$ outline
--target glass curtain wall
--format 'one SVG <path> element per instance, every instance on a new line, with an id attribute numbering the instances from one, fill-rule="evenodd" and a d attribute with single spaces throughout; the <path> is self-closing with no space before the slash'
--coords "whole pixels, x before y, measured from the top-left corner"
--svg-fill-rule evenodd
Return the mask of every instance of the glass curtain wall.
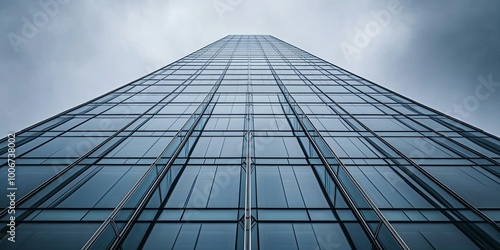
<path id="1" fill-rule="evenodd" d="M 462 249 L 497 249 L 500 243 L 500 190 L 500 139 L 418 103 L 323 60 L 272 36 L 231 36 L 223 38 L 179 60 L 115 90 L 16 133 L 15 144 L 16 201 L 15 214 L 15 243 L 9 242 L 9 195 L 12 191 L 8 182 L 1 181 L 0 198 L 2 227 L 0 245 L 1 249 L 117 249 Z M 1 160 L 0 177 L 6 180 L 11 168 L 6 160 L 9 149 L 8 137 L 0 141 Z"/>

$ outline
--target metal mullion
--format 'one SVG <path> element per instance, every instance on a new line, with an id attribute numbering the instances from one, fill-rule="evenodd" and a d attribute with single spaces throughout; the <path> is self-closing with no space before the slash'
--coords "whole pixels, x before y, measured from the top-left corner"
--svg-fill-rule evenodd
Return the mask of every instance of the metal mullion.
<path id="1" fill-rule="evenodd" d="M 251 183 L 252 167 L 252 141 L 253 137 L 251 132 L 253 128 L 252 123 L 253 106 L 252 102 L 253 98 L 252 92 L 250 91 L 251 85 L 251 80 L 250 55 L 248 55 L 247 68 L 247 90 L 246 117 L 245 121 L 246 125 L 246 149 L 245 172 L 245 201 L 244 224 L 244 250 L 251 250 L 251 246 L 252 238 L 251 240 L 252 228 L 252 213 L 251 209 L 252 203 L 251 189 L 252 189 Z"/>
<path id="2" fill-rule="evenodd" d="M 335 186 L 335 191 L 333 194 L 333 197 L 326 199 L 330 207 L 329 208 L 333 213 L 342 231 L 345 235 L 352 249 L 356 247 L 355 246 L 351 236 L 344 223 L 342 223 L 338 214 L 337 209 L 331 209 L 335 207 L 335 203 L 337 192 L 337 186 Z M 314 175 L 318 180 L 321 178 L 318 172 L 314 166 L 314 163 L 312 163 L 308 160 L 310 166 L 312 170 Z M 321 187 L 322 192 L 325 197 L 329 197 L 328 191 L 324 184 L 320 182 L 319 183 Z M 297 138 L 299 133 L 308 136 L 302 131 L 299 132 L 291 130 L 297 140 Z M 305 145 L 299 140 L 298 140 L 301 147 L 304 152 L 307 150 Z M 294 177 L 298 183 L 298 180 L 295 171 L 293 171 Z M 292 126 L 290 119 L 288 117 L 286 118 L 292 128 Z M 316 208 L 302 208 L 308 210 L 313 210 Z M 307 195 L 302 193 L 302 190 L 300 190 L 300 196 Z M 305 202 L 302 196 L 302 200 L 305 205 Z M 294 208 L 287 208 L 290 209 L 296 209 Z M 330 220 L 325 222 L 331 222 Z M 360 222 L 356 220 L 355 222 Z M 335 181 L 333 181 L 335 185 Z M 312 223 L 312 221 L 309 222 Z"/>
<path id="3" fill-rule="evenodd" d="M 298 115 L 291 107 L 292 104 L 285 98 L 288 104 L 294 115 L 296 120 L 301 127 L 303 131 L 302 131 L 307 137 L 309 141 L 318 155 L 323 164 L 330 175 L 336 186 L 341 193 L 357 219 L 357 220 L 362 226 L 372 242 L 376 246 L 381 249 L 382 247 L 376 239 L 376 237 L 370 229 L 367 223 L 363 218 L 360 212 L 357 208 L 354 202 L 342 184 L 336 173 L 332 169 L 332 167 L 317 145 L 314 143 L 314 139 L 312 137 L 307 131 L 304 124 L 302 124 Z M 288 117 L 287 115 L 287 119 L 291 119 Z M 381 222 L 377 223 L 380 224 Z"/>
<path id="4" fill-rule="evenodd" d="M 41 135 L 47 132 L 49 132 L 54 128 L 76 117 L 73 116 L 71 117 L 61 117 L 64 119 L 50 126 L 42 131 L 35 131 L 31 132 L 36 134 L 28 136 L 27 137 L 17 142 L 16 143 L 17 148 L 18 147 L 30 142 L 37 138 L 41 137 Z M 42 143 L 41 144 L 30 149 L 30 151 L 41 146 L 42 145 L 54 139 L 55 137 L 53 138 L 48 140 Z M 2 155 L 6 153 L 8 149 L 8 147 L 7 147 L 0 149 L 0 154 L 3 154 Z M 18 158 L 24 155 L 29 152 L 27 152 L 21 155 L 17 155 L 16 158 Z M 72 127 L 73 128 L 81 124 L 81 123 Z M 18 133 L 23 133 L 21 132 L 16 132 L 16 137 Z M 61 134 L 65 132 L 59 132 Z M 28 131 L 23 131 L 26 132 L 30 132 Z M 36 127 L 35 125 L 32 127 Z M 7 162 L 5 162 L 6 166 Z M 89 119 L 91 118 L 90 116 Z"/>
<path id="5" fill-rule="evenodd" d="M 219 78 L 217 86 L 214 86 L 213 91 L 214 96 L 215 94 L 215 93 L 220 85 L 220 84 L 222 81 L 222 80 L 226 74 L 225 73 L 227 70 L 232 60 L 230 58 L 225 69 L 223 71 L 220 78 Z M 151 222 L 152 222 L 156 221 L 161 213 L 161 212 L 159 209 L 155 217 Z M 169 197 L 165 197 L 160 206 L 162 208 L 167 201 Z M 152 225 L 151 224 L 145 235 L 149 234 L 149 233 L 152 229 Z M 146 236 L 142 241 L 140 245 L 142 247 L 146 240 Z M 179 178 L 181 172 L 183 171 L 184 167 L 181 170 L 181 171 L 179 174 Z M 194 147 L 196 143 L 196 142 L 191 146 Z M 168 194 L 166 195 L 168 195 L 172 192 L 168 192 Z M 203 220 L 202 220 L 198 222 L 203 222 Z M 223 46 L 221 46 L 221 50 Z M 209 222 L 213 222 L 215 221 L 211 221 Z M 206 125 L 206 121 L 205 124 L 203 125 Z M 208 115 L 211 116 L 211 114 Z M 208 102 L 207 105 L 209 104 Z M 197 125 L 192 125 L 195 126 Z M 218 165 L 217 163 L 216 166 Z M 175 183 L 178 179 L 175 182 L 174 180 Z"/>
<path id="6" fill-rule="evenodd" d="M 135 192 L 145 180 L 153 170 L 156 172 L 155 176 L 156 176 L 155 180 L 160 180 L 159 178 L 167 171 L 172 164 L 175 157 L 171 157 L 168 164 L 164 167 L 160 173 L 158 173 L 157 164 L 160 160 L 165 152 L 170 148 L 174 139 L 179 137 L 179 135 L 184 131 L 180 130 L 174 138 L 150 167 L 136 184 L 122 200 L 115 209 L 117 212 L 113 211 L 103 224 L 104 225 L 107 221 L 114 222 L 114 218 L 121 211 L 123 207 L 126 203 L 132 196 Z M 196 123 L 202 116 L 198 116 L 192 126 L 191 124 L 191 129 L 187 131 L 186 135 L 183 140 L 174 153 L 174 155 L 178 155 L 189 137 L 189 134 L 192 133 L 193 129 L 196 125 Z M 160 181 L 154 181 L 149 189 L 151 191 L 145 194 L 150 197 L 155 190 L 157 186 L 156 185 Z M 141 199 L 140 206 L 145 206 L 144 199 Z M 135 216 L 136 212 L 139 211 L 137 208 L 132 216 Z M 88 248 L 92 246 L 90 245 L 88 246 L 84 246 L 84 248 Z M 105 229 L 106 225 L 102 228 Z M 97 234 L 100 230 L 96 231 Z M 195 116 L 193 114 L 192 118 Z M 91 241 L 89 240 L 87 244 Z"/>
<path id="7" fill-rule="evenodd" d="M 338 167 L 342 168 L 347 177 L 360 193 L 364 199 L 380 220 L 376 233 L 373 236 L 372 232 L 367 223 L 363 218 L 360 211 L 358 210 L 350 196 L 341 183 L 336 174 L 331 171 L 334 177 L 333 178 L 337 183 L 336 184 L 345 197 L 347 202 L 351 206 L 354 213 L 367 232 L 373 239 L 376 246 L 381 248 L 380 242 L 377 240 L 378 236 L 378 231 L 380 224 L 384 224 L 392 236 L 402 249 L 409 249 L 399 235 L 392 226 L 382 214 L 381 212 L 375 205 L 355 180 L 342 162 L 334 152 L 327 146 L 328 151 L 335 159 L 337 161 Z M 279 86 L 281 84 L 280 88 L 291 109 L 295 115 L 297 120 L 306 134 L 322 160 L 329 171 L 333 169 L 326 159 L 319 147 L 313 139 L 297 113 L 293 108 L 292 102 L 296 104 L 294 105 L 300 110 L 304 117 L 311 125 L 318 137 L 322 141 L 327 145 L 322 136 L 312 124 L 306 114 L 302 110 L 299 104 L 295 102 L 291 94 L 286 89 L 286 88 L 277 75 L 271 65 L 270 66 L 271 70 Z M 296 69 L 285 57 L 284 59 L 295 71 Z M 280 51 L 272 45 L 277 52 L 280 53 Z M 300 76 L 304 76 L 302 74 L 298 73 Z M 286 97 L 288 93 L 289 98 Z"/>
<path id="8" fill-rule="evenodd" d="M 375 98 L 373 98 L 376 102 L 396 112 L 400 115 L 428 129 L 428 130 L 437 134 L 441 137 L 448 139 L 467 150 L 481 157 L 486 159 L 496 165 L 500 165 L 500 162 L 473 149 L 435 130 L 422 123 L 399 111 L 390 106 L 383 103 L 379 100 Z M 435 142 L 460 155 L 464 158 L 470 158 L 465 156 L 448 146 L 442 143 L 435 140 L 430 135 L 425 137 Z M 347 91 L 354 95 L 359 96 L 359 94 L 354 93 L 350 90 Z M 412 132 L 416 132 L 420 133 L 423 131 L 412 130 Z M 350 86 L 361 92 L 356 86 Z M 438 118 L 435 122 L 441 123 Z M 394 119 L 399 120 L 398 118 L 393 117 Z M 498 173 L 493 173 L 497 176 L 498 176 Z M 461 135 L 465 138 L 469 138 L 468 137 Z M 490 172 L 492 170 L 487 170 Z"/>
<path id="9" fill-rule="evenodd" d="M 213 94 L 214 96 L 216 92 L 219 87 L 222 80 L 226 74 L 225 74 L 232 60 L 230 58 L 225 69 L 223 71 L 220 78 L 219 79 L 216 84 L 213 88 Z M 151 220 L 151 223 L 156 222 L 158 218 L 163 210 L 159 209 L 153 220 Z M 164 206 L 168 199 L 168 197 L 165 197 L 165 198 L 161 203 L 160 207 L 164 207 Z M 152 226 L 151 224 L 145 234 L 146 235 L 148 235 L 152 229 L 153 224 Z M 145 238 L 141 241 L 140 246 L 142 248 L 144 243 L 145 243 L 147 237 L 143 237 Z M 178 175 L 179 178 L 181 176 L 180 175 L 184 169 L 184 168 L 187 164 L 185 162 L 184 166 L 185 165 L 180 171 Z M 164 174 L 165 175 L 167 171 L 165 168 L 165 174 L 164 173 L 162 178 L 161 176 L 161 181 L 159 182 L 163 181 Z M 123 233 L 123 238 L 127 236 L 127 234 Z M 172 182 L 175 183 L 178 181 L 178 178 Z M 200 117 L 207 114 L 204 114 L 205 110 L 202 115 L 198 118 L 202 118 Z M 194 128 L 198 125 L 194 124 L 193 124 L 193 128 Z M 170 195 L 170 194 L 171 189 L 166 195 Z M 196 143 L 196 142 L 191 146 L 194 147 Z M 210 101 L 206 104 L 209 105 L 211 101 Z M 203 223 L 203 220 L 198 221 Z M 206 126 L 206 121 L 205 123 L 203 126 Z M 221 46 L 221 50 L 223 47 L 225 46 Z M 207 115 L 211 116 L 211 113 Z M 118 242 L 119 245 L 122 242 Z M 214 99 L 212 97 L 210 100 Z M 215 164 L 216 166 L 219 164 Z M 209 222 L 213 222 L 215 221 L 211 221 Z"/>
<path id="10" fill-rule="evenodd" d="M 436 131 L 431 129 L 425 125 L 420 123 L 420 122 L 412 120 L 420 125 L 425 127 L 434 132 L 442 137 L 446 138 L 467 150 L 481 157 L 486 159 L 492 163 L 496 165 L 500 165 L 499 161 L 476 150 L 458 141 L 453 139 L 453 137 L 450 137 L 445 135 L 441 132 Z M 458 132 L 456 133 L 460 134 L 463 138 L 468 139 L 471 137 L 469 136 L 464 136 L 462 133 L 464 132 Z M 439 123 L 445 125 L 438 119 L 434 120 Z M 442 145 L 443 144 L 439 142 L 434 140 L 433 141 Z M 479 146 L 488 150 L 489 150 L 481 145 L 477 145 Z M 443 145 L 444 146 L 449 149 L 451 149 L 451 147 Z M 466 158 L 471 158 L 469 157 L 463 157 Z M 455 151 L 456 152 L 457 151 L 453 149 L 453 151 Z M 472 142 L 476 144 L 477 144 L 473 141 Z M 428 137 L 431 138 L 433 137 Z"/>
<path id="11" fill-rule="evenodd" d="M 477 151 L 445 135 L 440 132 L 436 131 L 424 124 L 397 110 L 390 106 L 386 105 L 376 98 L 373 98 L 376 102 L 398 113 L 398 115 L 408 119 L 426 128 L 430 131 L 435 133 L 439 135 L 440 137 L 448 139 L 467 150 L 477 155 L 486 159 L 495 164 L 500 165 L 500 162 Z M 460 155 L 464 158 L 469 158 L 449 146 L 442 143 L 429 136 L 430 137 L 425 137 L 446 148 Z M 500 176 L 498 173 L 486 167 L 478 166 L 496 176 Z M 320 92 L 339 107 L 342 107 L 329 98 L 323 91 L 319 90 Z M 323 68 L 314 64 L 310 64 L 314 67 L 319 69 L 324 70 Z M 360 94 L 355 93 L 348 89 L 349 92 L 354 95 L 360 97 Z M 361 122 L 348 113 L 350 117 L 354 119 L 359 123 L 363 125 Z M 422 131 L 412 130 L 412 132 L 422 133 Z M 361 92 L 356 86 L 350 86 Z M 398 118 L 393 116 L 393 118 L 399 121 Z M 435 122 L 441 123 L 440 119 Z M 304 75 L 303 77 L 308 80 Z M 465 135 L 464 138 L 468 138 Z M 390 91 L 387 92 L 391 93 Z"/>
<path id="12" fill-rule="evenodd" d="M 137 117 L 118 131 L 109 137 L 86 154 L 82 156 L 74 162 L 43 183 L 38 187 L 33 190 L 22 198 L 19 202 L 23 202 L 29 199 L 39 191 L 50 184 L 56 179 L 60 177 L 84 159 L 97 150 L 103 145 L 108 142 L 115 138 L 121 138 L 110 147 L 101 154 L 104 155 L 108 153 L 118 145 L 126 139 L 126 137 L 121 137 L 116 135 L 122 132 L 128 127 L 142 117 L 150 110 L 155 107 L 153 105 L 151 108 L 141 115 Z M 86 168 L 83 168 L 75 173 L 68 179 L 64 181 L 61 185 L 67 185 L 71 181 L 82 173 L 90 167 L 93 163 L 88 163 Z M 96 157 L 94 163 L 101 159 L 101 157 Z M 44 201 L 39 201 L 35 203 L 41 204 Z M 157 103 L 159 103 L 170 95 L 169 95 L 164 98 Z M 54 190 L 48 193 L 58 192 Z M 24 218 L 28 215 L 23 215 Z M 141 124 L 143 124 L 147 121 L 145 121 Z M 51 195 L 45 195 L 46 197 Z"/>
<path id="13" fill-rule="evenodd" d="M 400 115 L 418 124 L 443 137 L 452 141 L 458 145 L 484 158 L 495 164 L 500 165 L 500 162 L 477 151 L 437 131 L 401 112 L 391 107 L 386 105 L 376 98 L 372 98 L 377 102 L 395 111 Z M 443 144 L 435 140 L 430 137 L 425 137 L 454 152 L 460 155 L 465 158 L 469 158 L 470 157 L 465 157 L 460 153 L 450 147 Z M 367 127 L 356 118 L 351 115 L 350 113 L 346 112 L 348 115 L 362 125 L 366 129 L 373 134 L 376 133 Z M 386 90 L 388 93 L 395 94 L 406 99 L 407 98 L 376 84 L 368 80 L 367 81 L 371 83 Z M 321 93 L 329 99 L 335 104 L 340 107 L 342 107 L 339 105 L 325 94 L 322 90 L 318 89 Z M 469 125 L 455 119 L 451 119 L 463 125 L 470 127 Z M 324 70 L 321 66 L 319 66 L 314 63 L 308 62 L 314 67 L 318 67 Z M 426 108 L 429 108 L 417 102 L 408 99 L 408 100 Z M 439 115 L 442 115 L 446 118 L 451 118 L 438 112 L 435 113 Z M 447 126 L 447 124 L 443 124 L 438 118 L 435 121 L 444 125 Z M 474 127 L 471 127 L 477 131 L 485 132 Z M 338 67 L 321 59 L 321 60 L 338 68 Z M 347 90 L 353 94 L 359 96 L 358 94 L 354 93 L 350 90 Z M 287 43 L 289 45 L 299 50 L 301 50 L 294 46 Z M 481 167 L 489 172 L 492 170 Z M 349 73 L 358 77 L 358 76 L 346 70 Z M 356 89 L 359 90 L 356 86 L 350 86 Z M 415 132 L 421 133 L 421 131 L 412 130 Z M 493 135 L 492 137 L 500 140 L 500 139 Z M 468 137 L 461 134 L 464 138 L 468 138 Z M 494 174 L 498 177 L 498 172 Z M 307 77 L 303 76 L 305 78 L 310 82 Z M 310 83 L 315 86 L 312 82 Z M 398 120 L 398 118 L 393 118 Z M 365 80 L 364 78 L 360 77 Z M 485 134 L 489 135 L 488 133 Z"/>
<path id="14" fill-rule="evenodd" d="M 167 146 L 145 173 L 126 195 L 119 204 L 87 242 L 83 248 L 88 249 L 92 247 L 95 242 L 113 220 L 114 222 L 114 217 L 118 214 L 126 203 L 148 176 L 148 175 L 157 165 L 160 160 L 173 143 L 175 138 L 179 138 L 183 131 L 181 128 Z M 191 118 L 196 119 L 195 120 L 177 148 L 173 154 L 173 155 L 177 156 L 180 152 L 199 121 L 203 115 L 216 92 L 216 88 L 205 97 L 206 101 L 203 101 L 186 122 L 184 126 L 188 125 Z M 171 157 L 166 165 L 160 174 L 164 175 L 172 164 L 176 157 Z M 149 191 L 156 189 L 155 185 L 161 181 L 161 176 L 157 176 Z M 200 69 L 200 74 L 212 60 L 210 58 L 205 64 L 205 66 Z M 117 241 L 122 241 L 119 234 L 111 244 L 116 244 Z M 201 108 L 202 113 L 199 116 L 195 118 L 195 112 Z M 221 46 L 218 50 L 211 58 L 215 58 L 218 52 L 222 50 L 224 46 Z M 139 210 L 137 210 L 131 215 L 137 217 Z M 128 222 L 124 230 L 129 229 L 130 225 L 130 221 Z M 219 86 L 221 79 L 214 86 L 214 88 Z M 140 205 L 145 206 L 144 200 L 141 200 Z M 149 196 L 149 192 L 145 194 Z M 123 230 L 122 235 L 123 237 Z"/>
<path id="15" fill-rule="evenodd" d="M 496 161 L 496 160 L 481 153 L 459 142 L 454 140 L 451 138 L 441 134 L 437 132 L 440 136 L 442 138 L 448 139 L 459 146 L 481 157 L 486 159 L 492 163 L 496 165 L 500 165 L 500 162 Z M 467 156 L 448 145 L 442 142 L 436 140 L 431 137 L 425 137 L 436 143 L 459 155 L 463 157 L 465 159 L 469 159 L 471 158 Z M 500 178 L 500 174 L 484 166 L 475 163 L 477 166 Z M 463 137 L 466 138 L 468 137 Z"/>
<path id="16" fill-rule="evenodd" d="M 421 173 L 428 178 L 434 183 L 436 184 L 455 199 L 466 207 L 473 211 L 486 222 L 494 229 L 498 232 L 500 232 L 500 226 L 496 223 L 474 206 L 443 184 L 438 180 L 431 175 L 420 166 L 414 162 L 408 157 L 402 153 L 381 137 L 372 130 L 358 120 L 358 119 L 348 112 L 347 112 L 332 99 L 322 91 L 318 88 L 306 77 L 302 75 L 311 85 L 316 87 L 319 91 L 321 93 L 329 99 L 333 103 L 341 108 L 347 114 L 354 120 L 357 122 L 365 129 L 386 145 L 388 147 L 409 163 L 414 167 Z M 480 227 L 479 230 L 485 234 L 477 237 L 482 238 L 490 238 L 489 234 L 484 232 Z M 461 219 L 465 218 L 462 214 L 453 214 Z M 460 229 L 462 231 L 467 235 L 469 235 L 467 230 L 465 228 L 464 230 Z M 479 243 L 475 238 L 471 238 L 474 242 Z M 495 243 L 488 242 L 485 244 L 493 244 Z M 474 223 L 472 226 L 477 227 Z M 471 233 L 475 235 L 475 231 Z"/>
<path id="17" fill-rule="evenodd" d="M 338 106 L 345 112 L 349 115 L 351 119 L 355 120 L 357 122 L 365 129 L 369 132 L 404 159 L 418 170 L 423 174 L 449 194 L 458 201 L 476 213 L 487 222 L 491 225 L 498 231 L 500 231 L 500 226 L 499 226 L 487 216 L 474 206 L 457 194 L 452 190 L 438 180 L 426 171 L 419 165 L 398 150 L 376 133 L 361 122 L 355 117 L 346 111 L 327 95 L 322 91 L 318 89 L 319 91 L 331 101 Z M 315 85 L 308 80 L 314 87 Z M 441 145 L 441 143 L 437 142 L 436 143 Z M 429 136 L 424 138 L 430 138 Z"/>
<path id="18" fill-rule="evenodd" d="M 280 85 L 279 80 L 270 62 L 266 56 L 266 59 L 274 77 L 278 84 L 287 103 L 295 118 L 301 127 L 304 134 L 305 134 L 321 160 L 325 166 L 325 167 L 331 176 L 335 184 L 344 197 L 347 203 L 353 212 L 355 216 L 364 230 L 370 240 L 378 249 L 382 248 L 380 244 L 376 239 L 369 227 L 367 223 L 363 218 L 360 212 L 357 208 L 354 202 L 348 194 L 335 173 L 333 171 L 330 165 L 323 154 L 321 152 L 309 133 L 308 134 L 307 130 L 300 120 L 300 118 L 296 112 L 293 107 L 289 100 L 286 96 L 285 89 Z M 285 104 L 281 103 L 282 107 Z M 289 119 L 288 116 L 287 114 L 287 119 Z"/>
<path id="19" fill-rule="evenodd" d="M 486 222 L 490 225 L 496 230 L 499 231 L 500 226 L 499 226 L 487 216 L 478 209 L 457 194 L 431 175 L 420 166 L 414 162 L 408 157 L 402 153 L 381 137 L 362 123 L 355 117 L 349 113 L 346 112 L 350 117 L 361 125 L 365 129 L 373 135 L 388 147 L 414 167 L 421 173 L 428 178 L 434 183 L 436 184 L 455 199 L 466 207 L 473 211 Z M 345 110 L 323 92 L 320 89 L 319 91 L 331 101 L 338 106 L 345 112 Z M 482 238 L 489 238 L 489 234 L 486 233 L 482 236 L 476 236 Z M 466 235 L 470 235 L 468 231 L 459 227 L 459 229 L 465 233 Z M 463 219 L 466 219 L 463 215 L 452 213 L 456 216 Z M 473 238 L 470 239 L 479 244 L 481 244 Z M 483 232 L 483 230 L 479 228 L 479 231 Z M 477 227 L 474 223 L 472 226 Z M 436 193 L 431 191 L 428 193 Z M 410 173 L 408 176 L 412 176 Z M 445 202 L 447 200 L 443 198 Z M 315 86 L 314 84 L 311 85 Z M 446 204 L 447 202 L 443 203 Z"/>
<path id="20" fill-rule="evenodd" d="M 67 198 L 70 196 L 82 186 L 84 185 L 97 174 L 105 167 L 103 166 L 98 166 L 94 168 L 89 173 L 71 187 L 59 197 L 52 202 L 52 203 L 48 204 L 48 207 L 54 208 Z M 53 197 L 52 195 L 51 198 Z"/>
<path id="21" fill-rule="evenodd" d="M 318 146 L 313 142 L 314 140 L 310 134 L 307 131 L 305 127 L 300 120 L 299 116 L 291 107 L 292 104 L 285 98 L 286 101 L 292 111 L 293 115 L 298 123 L 301 127 L 302 131 L 306 136 L 314 149 L 318 155 L 323 164 L 330 175 L 334 183 L 344 198 L 351 209 L 357 220 L 362 226 L 366 233 L 369 237 L 371 241 L 377 248 L 382 249 L 382 247 L 377 241 L 375 236 L 369 227 L 367 223 L 363 218 L 360 212 L 357 208 L 354 202 L 342 184 L 338 177 L 332 169 L 333 169 L 326 158 L 321 152 Z M 288 115 L 286 119 L 290 119 Z"/>

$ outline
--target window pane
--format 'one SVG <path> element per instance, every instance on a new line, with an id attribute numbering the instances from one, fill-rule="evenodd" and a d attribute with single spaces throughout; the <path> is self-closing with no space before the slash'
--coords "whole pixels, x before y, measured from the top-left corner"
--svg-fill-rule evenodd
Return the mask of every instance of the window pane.
<path id="1" fill-rule="evenodd" d="M 475 206 L 488 208 L 486 207 L 496 208 L 500 207 L 500 195 L 490 195 L 500 190 L 499 178 L 491 173 L 479 167 L 461 166 L 463 167 L 453 166 L 427 166 L 429 167 L 424 167 L 426 171 L 430 173 L 435 177 L 460 195 Z"/>
<path id="2" fill-rule="evenodd" d="M 335 248 L 342 249 L 351 249 L 350 245 L 345 236 L 339 224 L 334 224 L 330 223 L 326 224 L 322 224 L 314 223 L 313 226 L 319 244 L 321 249 Z"/>
<path id="3" fill-rule="evenodd" d="M 196 249 L 205 249 L 209 250 L 216 249 L 235 249 L 236 237 L 236 224 L 212 224 L 207 223 L 202 225 L 201 230 L 196 247 Z"/>
<path id="4" fill-rule="evenodd" d="M 411 249 L 479 249 L 471 240 L 452 224 L 438 224 L 434 223 L 424 224 L 417 223 L 405 224 L 394 223 L 393 226 L 406 243 Z"/>
<path id="5" fill-rule="evenodd" d="M 325 208 L 329 206 L 319 184 L 319 183 L 312 170 L 310 167 L 294 167 L 296 177 L 300 187 L 303 198 L 306 204 L 306 207 L 311 208 Z"/>
<path id="6" fill-rule="evenodd" d="M 109 157 L 158 157 L 162 151 L 166 148 L 172 137 L 129 137 L 108 154 Z"/>
<path id="7" fill-rule="evenodd" d="M 157 223 L 153 228 L 144 246 L 144 249 L 172 249 L 176 238 L 181 227 L 181 224 L 177 224 Z"/>
<path id="8" fill-rule="evenodd" d="M 183 224 L 181 229 L 175 242 L 174 249 L 195 249 L 195 246 L 201 225 L 199 224 L 191 223 L 187 223 L 189 224 Z"/>
<path id="9" fill-rule="evenodd" d="M 259 243 L 260 249 L 264 250 L 268 249 L 272 250 L 279 249 L 297 249 L 297 245 L 295 239 L 293 228 L 291 224 L 278 224 L 264 223 L 260 223 L 258 227 L 259 229 Z"/>
<path id="10" fill-rule="evenodd" d="M 241 166 L 218 166 L 213 185 L 211 190 L 208 205 L 208 207 L 218 208 L 216 207 L 225 208 L 234 208 L 238 207 L 239 196 L 240 190 L 240 176 Z"/>
<path id="11" fill-rule="evenodd" d="M 286 201 L 282 184 L 280 175 L 277 167 L 256 167 L 257 175 L 257 201 L 258 207 L 287 207 Z"/>

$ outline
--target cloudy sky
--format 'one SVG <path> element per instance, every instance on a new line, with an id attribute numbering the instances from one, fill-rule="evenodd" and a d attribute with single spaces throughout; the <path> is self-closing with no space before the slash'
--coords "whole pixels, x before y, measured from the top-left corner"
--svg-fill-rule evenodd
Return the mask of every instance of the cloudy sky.
<path id="1" fill-rule="evenodd" d="M 45 0 L 37 1 L 20 0 L 0 2 L 0 85 L 2 92 L 0 99 L 0 138 L 11 132 L 17 131 L 127 83 L 176 60 L 228 34 L 271 34 L 337 65 L 422 103 L 458 118 L 496 135 L 500 136 L 500 17 L 500 1 L 494 0 L 362 0 L 352 1 L 330 0 L 152 0 L 137 1 L 113 0 L 104 1 L 88 0 Z"/>

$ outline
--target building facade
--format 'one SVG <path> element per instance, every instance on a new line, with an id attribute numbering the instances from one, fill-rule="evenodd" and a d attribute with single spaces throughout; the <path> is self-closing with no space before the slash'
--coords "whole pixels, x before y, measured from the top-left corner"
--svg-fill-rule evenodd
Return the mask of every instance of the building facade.
<path id="1" fill-rule="evenodd" d="M 500 139 L 420 104 L 336 66 L 272 36 L 227 36 L 169 65 L 113 91 L 32 126 L 0 141 L 3 158 L 0 173 L 2 186 L 0 204 L 2 225 L 0 249 L 138 249 L 486 249 L 497 249 L 500 245 Z"/>

